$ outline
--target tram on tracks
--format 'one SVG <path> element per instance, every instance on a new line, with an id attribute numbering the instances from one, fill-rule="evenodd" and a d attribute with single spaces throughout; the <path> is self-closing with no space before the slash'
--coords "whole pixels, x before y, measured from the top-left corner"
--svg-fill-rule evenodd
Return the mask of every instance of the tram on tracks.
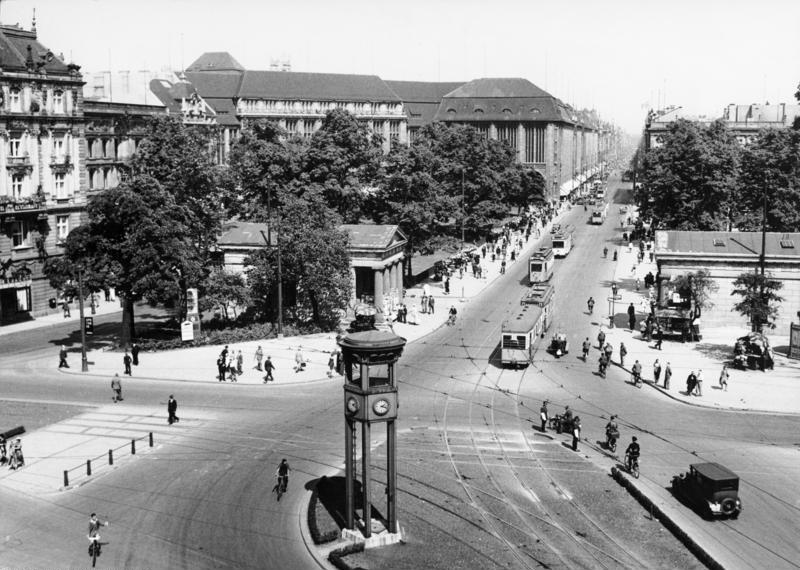
<path id="1" fill-rule="evenodd" d="M 529 259 L 529 283 L 532 284 L 547 282 L 553 277 L 554 255 L 551 248 L 541 247 L 532 254 Z"/>
<path id="2" fill-rule="evenodd" d="M 544 336 L 552 321 L 552 310 L 554 289 L 552 285 L 538 285 L 531 288 L 521 301 L 520 307 L 513 316 L 502 323 L 500 344 L 502 365 L 509 365 L 515 368 L 528 365 L 532 360 L 534 350 L 537 340 Z"/>
<path id="3" fill-rule="evenodd" d="M 573 225 L 565 225 L 557 232 L 552 235 L 552 249 L 555 257 L 566 257 L 571 250 L 574 244 L 574 235 L 575 229 Z"/>

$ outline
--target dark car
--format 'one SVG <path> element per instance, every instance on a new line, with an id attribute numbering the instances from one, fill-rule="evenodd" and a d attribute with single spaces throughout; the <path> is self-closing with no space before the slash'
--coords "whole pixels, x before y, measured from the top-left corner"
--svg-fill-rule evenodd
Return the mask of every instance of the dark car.
<path id="1" fill-rule="evenodd" d="M 742 503 L 738 496 L 739 477 L 727 468 L 717 463 L 701 463 L 690 465 L 690 471 L 672 478 L 672 489 L 675 495 L 697 509 L 700 513 L 710 518 L 725 516 L 736 519 L 742 511 Z"/>

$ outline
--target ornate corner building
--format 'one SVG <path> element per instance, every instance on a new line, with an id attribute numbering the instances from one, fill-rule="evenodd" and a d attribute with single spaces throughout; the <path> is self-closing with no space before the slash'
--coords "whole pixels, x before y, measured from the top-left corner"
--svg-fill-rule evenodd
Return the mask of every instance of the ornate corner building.
<path id="1" fill-rule="evenodd" d="M 85 221 L 86 207 L 93 191 L 116 186 L 125 175 L 125 164 L 135 150 L 136 142 L 144 133 L 144 117 L 164 110 L 162 106 L 129 105 L 83 100 L 83 80 L 79 66 L 65 61 L 40 43 L 35 29 L 25 30 L 17 26 L 0 26 L 0 325 L 52 311 L 59 292 L 52 289 L 42 270 L 46 258 L 63 254 L 63 243 L 70 231 Z"/>

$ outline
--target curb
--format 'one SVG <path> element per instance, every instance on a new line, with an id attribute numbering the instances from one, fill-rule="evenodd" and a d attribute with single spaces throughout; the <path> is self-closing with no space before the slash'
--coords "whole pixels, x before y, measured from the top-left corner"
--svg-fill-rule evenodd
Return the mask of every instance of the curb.
<path id="1" fill-rule="evenodd" d="M 176 378 L 169 378 L 145 376 L 128 376 L 127 380 L 140 380 L 158 382 L 177 382 L 207 384 L 224 384 L 221 382 L 206 380 L 196 380 Z M 74 371 L 66 371 L 59 369 L 58 372 L 65 374 L 85 377 L 89 376 L 99 378 L 107 378 L 111 373 L 82 372 Z M 326 376 L 322 378 L 312 379 L 301 381 L 284 381 L 279 386 L 299 385 L 308 384 L 326 381 L 330 381 L 332 379 Z M 262 386 L 264 382 L 253 383 L 223 382 L 227 385 L 246 386 L 250 387 L 255 386 Z"/>
<path id="2" fill-rule="evenodd" d="M 620 470 L 616 467 L 611 467 L 611 476 L 630 493 L 640 504 L 646 508 L 691 552 L 704 564 L 713 570 L 725 570 L 723 565 L 712 556 L 671 518 L 658 506 L 637 486 Z"/>

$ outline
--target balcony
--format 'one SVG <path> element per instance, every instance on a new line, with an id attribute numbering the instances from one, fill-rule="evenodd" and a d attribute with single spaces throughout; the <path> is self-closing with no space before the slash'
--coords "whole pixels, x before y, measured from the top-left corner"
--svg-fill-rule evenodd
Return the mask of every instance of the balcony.
<path id="1" fill-rule="evenodd" d="M 50 164 L 51 170 L 55 173 L 65 173 L 70 171 L 73 169 L 73 165 L 70 154 L 59 155 L 51 155 Z"/>
<path id="2" fill-rule="evenodd" d="M 27 153 L 21 156 L 7 156 L 6 164 L 6 168 L 10 170 L 26 172 L 31 172 L 33 168 L 29 154 Z"/>
<path id="3" fill-rule="evenodd" d="M 27 196 L 14 198 L 6 196 L 0 196 L 0 214 L 11 215 L 18 213 L 42 213 L 46 212 L 46 204 L 43 196 L 39 195 L 35 196 Z"/>

